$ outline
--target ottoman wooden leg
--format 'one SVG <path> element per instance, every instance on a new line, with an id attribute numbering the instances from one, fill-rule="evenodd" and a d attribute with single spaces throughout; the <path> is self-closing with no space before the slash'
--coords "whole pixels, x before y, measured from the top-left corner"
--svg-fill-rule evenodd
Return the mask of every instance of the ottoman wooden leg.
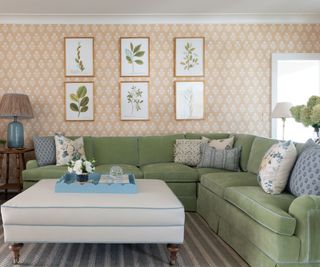
<path id="1" fill-rule="evenodd" d="M 23 243 L 15 243 L 11 245 L 9 245 L 9 248 L 13 255 L 13 262 L 14 264 L 18 264 L 19 262 L 20 254 L 20 250 L 23 246 Z"/>
<path id="2" fill-rule="evenodd" d="M 167 247 L 170 253 L 170 265 L 175 265 L 176 263 L 177 254 L 179 250 L 179 245 L 175 244 L 168 244 Z"/>

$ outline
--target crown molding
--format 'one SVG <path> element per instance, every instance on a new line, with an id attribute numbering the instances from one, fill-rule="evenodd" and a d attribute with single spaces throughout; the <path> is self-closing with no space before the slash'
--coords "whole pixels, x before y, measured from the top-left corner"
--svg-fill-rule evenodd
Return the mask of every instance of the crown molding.
<path id="1" fill-rule="evenodd" d="M 0 14 L 0 24 L 316 24 L 320 23 L 320 13 L 302 13 L 304 14 L 288 13 L 262 14 L 258 13 L 242 14 L 175 14 Z"/>

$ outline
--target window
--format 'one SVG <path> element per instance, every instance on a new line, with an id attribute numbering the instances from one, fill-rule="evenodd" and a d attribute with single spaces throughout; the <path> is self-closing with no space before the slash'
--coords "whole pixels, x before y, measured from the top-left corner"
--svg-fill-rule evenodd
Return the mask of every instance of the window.
<path id="1" fill-rule="evenodd" d="M 320 54 L 310 53 L 311 54 L 298 53 L 294 54 L 288 53 L 290 54 L 272 54 L 272 111 L 277 102 L 290 102 L 294 105 L 298 105 L 305 104 L 310 96 L 320 94 Z M 285 140 L 292 140 L 298 142 L 304 142 L 313 136 L 313 128 L 304 126 L 300 123 L 295 122 L 293 118 L 286 119 L 285 130 Z M 282 139 L 282 119 L 272 119 L 272 138 Z"/>

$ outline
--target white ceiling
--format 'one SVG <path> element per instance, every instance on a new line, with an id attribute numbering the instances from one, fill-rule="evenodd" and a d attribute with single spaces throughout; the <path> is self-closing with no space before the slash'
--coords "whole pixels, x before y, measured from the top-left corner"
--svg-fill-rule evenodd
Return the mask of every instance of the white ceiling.
<path id="1" fill-rule="evenodd" d="M 291 22 L 298 18 L 312 18 L 320 21 L 320 0 L 49 0 L 0 0 L 0 18 L 6 18 L 7 20 L 13 17 L 40 16 L 78 16 L 82 15 L 89 16 L 119 17 L 130 16 L 166 16 L 203 17 L 233 17 L 237 16 L 242 17 L 277 17 L 279 20 L 282 17 L 291 18 Z"/>
<path id="2" fill-rule="evenodd" d="M 320 13 L 320 0 L 0 0 L 0 13 L 13 14 L 173 14 L 192 14 L 207 13 L 211 14 L 232 13 Z"/>

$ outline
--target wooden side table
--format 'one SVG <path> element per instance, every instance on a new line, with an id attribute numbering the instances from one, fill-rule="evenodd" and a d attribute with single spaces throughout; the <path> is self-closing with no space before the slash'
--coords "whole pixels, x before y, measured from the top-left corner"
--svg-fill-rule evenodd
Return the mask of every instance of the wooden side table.
<path id="1" fill-rule="evenodd" d="M 21 192 L 22 188 L 22 172 L 26 167 L 25 156 L 24 158 L 25 153 L 31 152 L 35 150 L 32 148 L 15 149 L 13 148 L 1 148 L 0 151 L 0 172 L 2 175 L 2 166 L 3 160 L 5 160 L 6 166 L 5 179 L 5 183 L 0 185 L 0 190 L 5 190 L 5 197 L 6 201 L 7 199 L 8 190 L 18 190 L 18 192 Z M 13 182 L 9 183 L 10 160 L 10 155 L 13 155 L 15 158 L 16 177 L 14 184 Z"/>

